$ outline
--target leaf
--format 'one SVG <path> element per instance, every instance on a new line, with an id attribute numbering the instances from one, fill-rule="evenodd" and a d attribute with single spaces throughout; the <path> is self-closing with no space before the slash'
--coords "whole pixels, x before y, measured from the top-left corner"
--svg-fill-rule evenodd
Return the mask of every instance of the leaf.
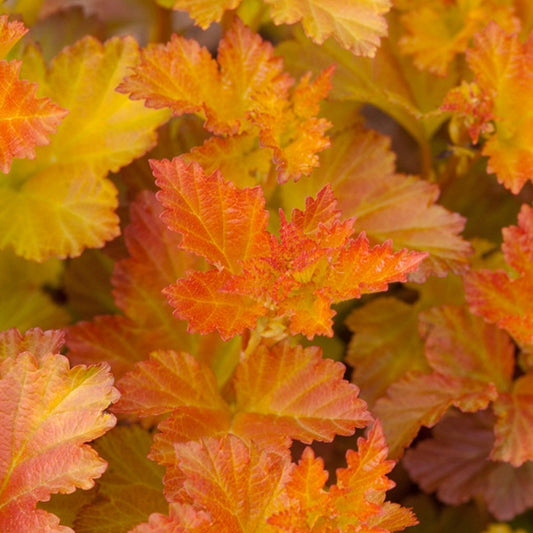
<path id="1" fill-rule="evenodd" d="M 253 127 L 246 115 L 255 107 L 254 100 L 266 91 L 267 95 L 274 94 L 280 84 L 284 85 L 290 82 L 288 76 L 282 74 L 282 59 L 274 57 L 272 45 L 262 40 L 259 35 L 252 33 L 238 18 L 220 42 L 216 62 L 206 48 L 200 48 L 196 41 L 174 35 L 167 45 L 150 45 L 141 52 L 141 62 L 117 89 L 121 92 L 128 93 L 133 100 L 144 99 L 148 107 L 159 108 L 170 107 L 175 115 L 186 113 L 196 113 L 206 119 L 205 128 L 215 134 L 240 134 Z"/>
<path id="2" fill-rule="evenodd" d="M 104 315 L 95 317 L 91 322 L 83 321 L 70 326 L 66 329 L 69 352 L 69 359 L 76 364 L 85 364 L 106 361 L 110 365 L 114 375 L 117 379 L 133 368 L 134 364 L 145 359 L 150 352 L 161 347 L 162 343 L 161 338 L 164 334 L 160 329 L 147 330 L 130 319 L 119 315 Z"/>
<path id="3" fill-rule="evenodd" d="M 164 349 L 184 350 L 195 354 L 200 360 L 213 365 L 219 379 L 224 381 L 233 368 L 234 344 L 221 342 L 219 336 L 214 334 L 200 338 L 186 334 L 186 324 L 175 319 L 165 297 L 160 290 L 184 274 L 188 268 L 202 268 L 203 261 L 178 249 L 179 236 L 169 230 L 159 217 L 163 207 L 157 202 L 153 193 L 144 190 L 130 206 L 131 224 L 125 228 L 125 240 L 130 256 L 116 262 L 112 278 L 114 300 L 126 316 L 111 315 L 96 317 L 90 322 L 80 322 L 68 328 L 67 333 L 70 359 L 79 363 L 106 361 L 110 363 L 117 379 L 133 368 L 134 363 L 146 359 L 151 351 Z"/>
<path id="4" fill-rule="evenodd" d="M 157 196 L 165 208 L 162 218 L 172 230 L 181 233 L 183 237 L 180 247 L 204 257 L 219 269 L 226 268 L 231 273 L 238 273 L 242 262 L 254 257 L 265 255 L 268 249 L 268 235 L 266 231 L 268 216 L 260 187 L 242 189 L 238 189 L 230 182 L 224 180 L 218 171 L 207 177 L 200 166 L 195 163 L 187 165 L 178 158 L 174 158 L 171 162 L 167 160 L 150 162 L 156 179 L 156 183 L 161 189 Z"/>
<path id="5" fill-rule="evenodd" d="M 490 271 L 486 269 L 467 273 L 464 278 L 466 298 L 470 306 L 471 311 L 504 329 L 518 341 L 527 344 L 533 344 L 533 339 L 531 325 L 533 321 L 533 313 L 530 296 L 533 290 L 533 273 L 531 269 L 531 260 L 530 243 L 533 233 L 531 222 L 533 218 L 533 208 L 523 204 L 518 219 L 518 225 L 503 229 L 504 242 L 503 249 L 506 262 L 518 272 L 518 277 L 511 277 L 502 270 Z"/>
<path id="6" fill-rule="evenodd" d="M 427 492 L 436 491 L 440 500 L 450 505 L 454 505 L 468 501 L 472 497 L 483 497 L 490 512 L 499 520 L 509 520 L 532 505 L 533 463 L 529 462 L 516 469 L 507 463 L 490 461 L 489 456 L 494 440 L 492 429 L 494 418 L 488 410 L 471 415 L 465 415 L 458 413 L 451 413 L 433 429 L 433 438 L 424 440 L 415 448 L 407 451 L 403 463 L 412 478 Z"/>
<path id="7" fill-rule="evenodd" d="M 194 148 L 187 154 L 182 154 L 181 159 L 187 164 L 195 161 L 202 167 L 206 175 L 210 175 L 218 170 L 227 180 L 239 188 L 250 187 L 259 184 L 265 184 L 271 167 L 272 157 L 271 151 L 259 147 L 259 141 L 252 133 L 227 137 L 212 137 L 206 140 L 203 145 Z"/>
<path id="8" fill-rule="evenodd" d="M 52 255 L 63 257 L 80 255 L 85 247 L 100 247 L 118 234 L 118 218 L 114 212 L 117 202 L 117 189 L 105 177 L 109 171 L 116 171 L 144 153 L 155 144 L 155 128 L 168 119 L 168 113 L 148 110 L 141 103 L 129 101 L 127 97 L 113 91 L 127 71 L 138 59 L 138 46 L 133 38 L 114 38 L 103 45 L 91 37 L 87 37 L 57 55 L 47 73 L 41 58 L 35 53 L 23 75 L 38 82 L 40 89 L 70 111 L 49 145 L 40 149 L 35 161 L 16 161 L 0 189 L 0 225 L 3 229 L 0 247 L 13 246 L 18 255 L 41 261 Z"/>
<path id="9" fill-rule="evenodd" d="M 489 157 L 487 171 L 495 173 L 499 181 L 514 194 L 518 193 L 529 178 L 533 164 L 530 136 L 531 120 L 529 92 L 525 90 L 531 82 L 531 61 L 528 44 L 521 46 L 516 33 L 508 34 L 492 20 L 483 31 L 475 36 L 473 48 L 467 52 L 468 63 L 474 75 L 474 83 L 468 87 L 464 86 L 451 90 L 441 109 L 455 111 L 460 116 L 464 117 L 472 140 L 476 143 L 480 131 L 487 139 L 481 153 Z"/>
<path id="10" fill-rule="evenodd" d="M 410 371 L 388 388 L 387 395 L 376 403 L 375 412 L 381 418 L 392 454 L 399 453 L 401 448 L 409 443 L 422 425 L 433 427 L 452 404 L 466 413 L 486 408 L 489 401 L 496 400 L 499 394 L 509 390 L 514 369 L 514 347 L 507 335 L 493 326 L 470 314 L 464 306 L 442 306 L 422 312 L 420 316 L 420 332 L 425 341 L 425 354 L 433 372 L 425 374 Z"/>
<path id="11" fill-rule="evenodd" d="M 496 437 L 491 457 L 494 460 L 505 461 L 518 468 L 527 461 L 533 461 L 533 437 L 531 433 L 533 412 L 532 394 L 533 374 L 529 373 L 520 377 L 514 382 L 512 390 L 507 394 L 500 395 L 494 403 L 493 409 L 497 419 L 494 430 Z"/>
<path id="12" fill-rule="evenodd" d="M 178 249 L 180 238 L 166 227 L 160 217 L 163 209 L 153 193 L 144 190 L 137 196 L 136 200 L 130 203 L 130 223 L 124 230 L 125 243 L 130 257 L 116 261 L 112 276 L 113 296 L 118 307 L 133 321 L 149 329 L 165 326 L 169 333 L 173 330 L 175 337 L 181 336 L 186 346 L 184 328 L 172 317 L 165 298 L 161 293 L 162 289 L 170 283 L 183 276 L 188 268 L 201 268 L 203 263 Z"/>
<path id="13" fill-rule="evenodd" d="M 106 364 L 91 367 L 79 366 L 70 369 L 68 360 L 61 355 L 49 353 L 41 357 L 39 361 L 29 352 L 24 352 L 17 356 L 5 359 L 0 365 L 0 426 L 2 435 L 9 436 L 2 450 L 0 460 L 0 472 L 3 482 L 0 488 L 0 499 L 2 510 L 0 514 L 0 530 L 8 532 L 49 530 L 68 532 L 70 528 L 59 528 L 57 517 L 35 508 L 36 502 L 49 500 L 50 494 L 58 492 L 71 493 L 77 488 L 90 489 L 94 484 L 94 478 L 100 477 L 107 465 L 86 443 L 100 436 L 115 425 L 115 416 L 102 413 L 110 404 L 118 399 L 118 393 L 112 386 L 113 379 Z"/>
<path id="14" fill-rule="evenodd" d="M 231 432 L 248 437 L 264 448 L 271 442 L 295 439 L 308 443 L 314 440 L 331 441 L 335 435 L 351 435 L 357 427 L 364 427 L 372 420 L 364 402 L 357 398 L 358 389 L 343 379 L 345 369 L 344 365 L 322 358 L 320 349 L 313 347 L 303 349 L 299 346 L 291 347 L 285 342 L 274 345 L 270 350 L 262 344 L 236 368 L 234 383 L 236 399 L 236 411 Z"/>
<path id="15" fill-rule="evenodd" d="M 345 0 L 330 0 L 325 2 L 320 0 L 265 0 L 272 5 L 270 14 L 275 24 L 292 24 L 301 20 L 306 35 L 312 38 L 315 43 L 322 44 L 331 34 L 345 48 L 355 54 L 373 57 L 380 43 L 380 37 L 385 36 L 387 31 L 386 22 L 383 16 L 390 8 L 390 2 L 386 0 L 369 1 L 363 0 L 352 2 Z"/>
<path id="16" fill-rule="evenodd" d="M 358 438 L 358 451 L 350 450 L 346 453 L 347 468 L 337 469 L 337 483 L 327 492 L 322 488 L 327 477 L 321 459 L 316 459 L 310 447 L 305 450 L 299 463 L 293 470 L 291 479 L 287 485 L 287 491 L 291 500 L 291 507 L 269 518 L 268 523 L 279 527 L 285 531 L 317 531 L 330 533 L 337 531 L 366 531 L 371 532 L 400 530 L 417 523 L 415 517 L 409 510 L 385 501 L 385 491 L 395 485 L 385 477 L 392 468 L 395 462 L 386 460 L 387 449 L 379 423 L 376 423 L 368 434 L 368 439 Z"/>
<path id="17" fill-rule="evenodd" d="M 138 363 L 134 370 L 120 380 L 118 385 L 123 397 L 114 408 L 116 412 L 135 413 L 142 416 L 171 413 L 171 417 L 161 423 L 151 456 L 160 462 L 168 462 L 174 443 L 206 437 L 230 431 L 244 439 L 252 440 L 263 449 L 281 450 L 289 448 L 292 439 L 298 439 L 309 443 L 314 440 L 331 441 L 336 434 L 351 435 L 357 427 L 363 427 L 371 421 L 366 404 L 357 398 L 358 389 L 343 379 L 344 365 L 322 358 L 319 348 L 292 348 L 285 342 L 268 348 L 262 344 L 237 366 L 231 385 L 236 400 L 229 402 L 221 397 L 212 370 L 197 362 L 190 354 L 171 352 L 153 352 L 149 361 Z"/>
<path id="18" fill-rule="evenodd" d="M 37 98 L 36 93 L 36 84 L 23 80 L 19 80 L 19 74 L 21 62 L 15 60 L 10 62 L 0 61 L 0 78 L 3 88 L 2 95 L 0 99 L 0 159 L 0 170 L 7 174 L 11 167 L 12 158 L 36 158 L 34 146 L 41 146 L 49 143 L 50 134 L 55 133 L 58 126 L 68 112 L 54 103 L 48 98 Z"/>
<path id="19" fill-rule="evenodd" d="M 211 517 L 211 526 L 223 532 L 234 532 L 261 531 L 264 527 L 267 517 L 282 508 L 285 501 L 283 490 L 292 466 L 286 455 L 280 455 L 263 451 L 252 444 L 247 444 L 235 436 L 229 435 L 221 439 L 208 439 L 176 445 L 176 453 L 179 459 L 179 469 L 187 481 L 177 494 L 166 494 L 171 501 L 194 501 L 196 507 L 205 510 Z"/>
<path id="20" fill-rule="evenodd" d="M 343 102 L 353 101 L 372 105 L 378 108 L 394 119 L 405 128 L 422 147 L 423 164 L 430 168 L 428 141 L 446 119 L 446 114 L 437 111 L 447 92 L 457 84 L 458 74 L 452 71 L 447 78 L 439 78 L 427 72 L 419 72 L 409 59 L 399 54 L 395 28 L 397 24 L 394 17 L 390 17 L 391 25 L 388 38 L 382 40 L 374 58 L 357 57 L 330 39 L 320 46 L 315 45 L 302 35 L 297 33 L 294 41 L 284 42 L 275 49 L 283 56 L 286 67 L 294 75 L 301 75 L 309 71 L 317 73 L 335 63 L 335 75 L 332 80 L 332 89 L 328 99 Z"/>
<path id="21" fill-rule="evenodd" d="M 161 178 L 157 164 L 155 168 L 163 191 L 160 195 L 167 208 L 166 217 L 172 227 L 183 233 L 184 239 L 181 246 L 202 254 L 211 262 L 218 262 L 218 269 L 205 272 L 188 272 L 187 276 L 164 290 L 178 317 L 189 320 L 189 330 L 204 333 L 217 329 L 224 339 L 243 333 L 244 329 L 254 327 L 258 318 L 268 313 L 288 319 L 291 334 L 302 333 L 311 339 L 316 333 L 331 336 L 332 303 L 387 289 L 388 283 L 406 280 L 406 274 L 416 269 L 426 254 L 402 250 L 393 254 L 389 241 L 371 250 L 363 233 L 355 240 L 348 238 L 352 231 L 353 219 L 341 222 L 335 199 L 329 186 L 324 187 L 315 198 L 308 201 L 305 212 L 294 211 L 291 223 L 282 218 L 279 240 L 265 233 L 266 220 L 263 209 L 263 197 L 260 189 L 236 189 L 219 175 L 205 176 L 201 168 L 193 163 L 172 184 L 178 194 L 169 195 L 167 191 L 170 180 Z M 325 208 L 328 217 L 316 229 L 317 219 L 310 228 L 301 225 Z M 193 214 L 191 218 L 183 219 L 181 198 L 189 198 Z M 212 207 L 212 199 L 227 196 L 240 204 L 235 206 L 224 200 Z M 178 160 L 163 165 L 185 168 Z M 202 191 L 199 200 L 194 191 Z"/>
<path id="22" fill-rule="evenodd" d="M 136 425 L 116 427 L 95 443 L 96 450 L 110 465 L 98 483 L 98 496 L 96 500 L 83 508 L 76 518 L 75 525 L 76 533 L 90 533 L 104 529 L 110 533 L 122 533 L 129 530 L 139 523 L 146 520 L 152 512 L 166 512 L 167 504 L 162 492 L 164 468 L 146 458 L 153 439 L 151 433 Z"/>
<path id="23" fill-rule="evenodd" d="M 311 84 L 309 73 L 302 78 L 290 96 L 286 95 L 280 90 L 271 98 L 263 98 L 258 102 L 257 109 L 252 112 L 253 120 L 260 129 L 260 144 L 273 150 L 273 160 L 276 165 L 278 183 L 282 184 L 292 179 L 296 181 L 303 175 L 308 176 L 313 169 L 318 166 L 318 158 L 317 153 L 330 146 L 329 138 L 325 136 L 325 131 L 331 127 L 331 123 L 323 118 L 314 117 L 319 111 L 319 101 L 327 96 L 331 87 L 330 80 L 335 67 L 329 67 L 321 72 L 317 78 Z"/>

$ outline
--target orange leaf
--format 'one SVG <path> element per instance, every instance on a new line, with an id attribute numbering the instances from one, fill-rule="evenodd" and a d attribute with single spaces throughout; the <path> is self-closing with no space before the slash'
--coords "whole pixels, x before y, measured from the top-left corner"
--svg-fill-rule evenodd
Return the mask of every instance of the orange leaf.
<path id="1" fill-rule="evenodd" d="M 441 109 L 455 111 L 464 116 L 473 141 L 477 142 L 479 132 L 485 134 L 487 141 L 481 152 L 489 157 L 487 171 L 496 173 L 499 182 L 516 194 L 530 178 L 533 170 L 533 139 L 531 135 L 533 116 L 530 111 L 532 100 L 528 89 L 532 81 L 531 55 L 527 44 L 522 46 L 516 33 L 508 34 L 492 20 L 484 30 L 474 38 L 474 46 L 467 54 L 468 63 L 474 74 L 474 83 L 468 86 L 464 85 L 451 91 Z"/>
<path id="2" fill-rule="evenodd" d="M 335 435 L 351 435 L 357 427 L 364 427 L 372 420 L 364 402 L 357 398 L 358 388 L 343 379 L 345 369 L 344 365 L 322 358 L 320 349 L 313 347 L 303 349 L 299 346 L 291 347 L 283 341 L 270 349 L 262 345 L 237 366 L 234 383 L 236 398 L 236 412 L 232 427 L 233 433 L 250 438 L 265 447 L 271 442 L 296 439 L 309 443 L 314 440 L 331 441 Z"/>
<path id="3" fill-rule="evenodd" d="M 290 96 L 287 91 L 279 90 L 270 96 L 266 95 L 259 100 L 255 109 L 251 115 L 252 120 L 260 128 L 260 144 L 273 150 L 273 160 L 276 165 L 278 183 L 282 184 L 292 179 L 296 181 L 303 175 L 309 175 L 313 169 L 319 165 L 317 153 L 330 146 L 329 138 L 325 136 L 326 130 L 330 128 L 331 124 L 327 119 L 314 117 L 319 111 L 319 101 L 327 96 L 331 87 L 330 80 L 335 67 L 330 67 L 322 72 L 313 83 L 309 83 L 310 74 L 305 75 L 300 81 Z M 288 90 L 288 83 L 284 89 Z"/>
<path id="4" fill-rule="evenodd" d="M 472 252 L 471 245 L 459 236 L 464 226 L 465 219 L 456 213 L 452 213 L 436 203 L 439 193 L 438 186 L 414 176 L 407 176 L 395 173 L 394 154 L 391 150 L 389 139 L 373 131 L 355 127 L 336 136 L 330 149 L 321 155 L 319 167 L 306 183 L 291 185 L 283 190 L 284 206 L 301 206 L 303 194 L 312 194 L 329 182 L 339 201 L 339 207 L 344 215 L 355 217 L 354 231 L 364 231 L 372 244 L 382 243 L 391 238 L 394 252 L 404 248 L 429 252 L 429 256 L 422 264 L 419 271 L 409 274 L 409 280 L 424 281 L 430 273 L 443 277 L 451 270 L 454 274 L 464 271 L 467 266 L 467 258 Z"/>
<path id="5" fill-rule="evenodd" d="M 71 493 L 77 488 L 89 489 L 106 468 L 106 464 L 86 443 L 100 436 L 115 425 L 115 416 L 102 413 L 110 404 L 118 399 L 118 392 L 112 387 L 113 379 L 106 364 L 91 367 L 79 366 L 70 369 L 68 361 L 64 356 L 48 353 L 38 359 L 28 351 L 6 359 L 0 365 L 0 432 L 6 440 L 0 454 L 0 479 L 4 479 L 0 487 L 0 530 L 12 533 L 23 531 L 72 531 L 68 528 L 59 528 L 56 516 L 34 508 L 38 501 L 47 501 L 52 493 Z"/>
<path id="6" fill-rule="evenodd" d="M 123 81 L 117 90 L 130 94 L 133 100 L 145 99 L 147 106 L 157 108 L 170 107 L 176 116 L 185 113 L 196 113 L 206 119 L 205 128 L 214 133 L 232 135 L 249 131 L 252 125 L 246 115 L 255 107 L 255 99 L 264 92 L 275 96 L 277 85 L 289 83 L 289 77 L 281 74 L 282 59 L 274 57 L 272 45 L 262 40 L 260 36 L 252 32 L 237 18 L 220 43 L 216 62 L 211 56 L 207 49 L 199 47 L 196 41 L 174 35 L 167 45 L 149 45 L 141 54 L 141 63 L 134 69 L 134 73 Z"/>
<path id="7" fill-rule="evenodd" d="M 5 173 L 9 173 L 12 157 L 35 159 L 34 147 L 49 144 L 49 135 L 55 132 L 57 127 L 68 112 L 55 104 L 48 98 L 36 98 L 37 85 L 24 80 L 18 80 L 21 61 L 0 61 L 0 78 L 3 88 L 0 100 L 0 170 Z"/>
<path id="8" fill-rule="evenodd" d="M 164 290 L 178 317 L 189 320 L 190 330 L 205 333 L 217 329 L 225 339 L 243 332 L 245 328 L 254 327 L 258 318 L 268 313 L 273 318 L 286 318 L 291 334 L 303 333 L 310 339 L 316 334 L 332 335 L 332 303 L 359 296 L 364 293 L 386 290 L 390 282 L 406 280 L 406 274 L 415 270 L 427 254 L 402 250 L 394 254 L 389 243 L 369 249 L 368 242 L 362 233 L 357 240 L 350 239 L 353 223 L 351 219 L 341 222 L 337 204 L 329 186 L 324 187 L 314 199 L 308 199 L 304 212 L 294 211 L 292 221 L 288 222 L 282 217 L 279 241 L 267 235 L 262 191 L 258 189 L 236 189 L 219 175 L 205 176 L 197 164 L 186 167 L 178 158 L 172 162 L 154 163 L 162 190 L 160 195 L 167 208 L 166 218 L 170 226 L 184 234 L 183 247 L 203 255 L 222 269 L 205 272 L 189 272 L 187 276 Z M 172 174 L 160 172 L 161 166 L 184 170 L 171 181 Z M 221 199 L 213 205 L 213 198 Z M 318 216 L 326 217 L 321 223 Z"/>
<path id="9" fill-rule="evenodd" d="M 466 274 L 464 279 L 466 298 L 473 313 L 483 316 L 487 320 L 506 330 L 519 342 L 527 344 L 533 344 L 533 271 L 531 267 L 531 243 L 533 239 L 533 208 L 524 204 L 521 209 L 518 219 L 518 227 L 513 226 L 503 229 L 504 242 L 503 249 L 506 262 L 518 272 L 518 277 L 510 277 L 506 272 L 499 270 L 492 272 L 488 270 L 472 271 Z"/>

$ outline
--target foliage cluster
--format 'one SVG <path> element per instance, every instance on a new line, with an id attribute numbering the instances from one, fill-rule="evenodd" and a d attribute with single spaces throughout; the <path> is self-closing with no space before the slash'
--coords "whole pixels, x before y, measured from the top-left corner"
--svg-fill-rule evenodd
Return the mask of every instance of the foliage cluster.
<path id="1" fill-rule="evenodd" d="M 2 533 L 205 533 L 385 533 L 407 529 L 421 533 L 520 533 L 533 530 L 533 30 L 533 3 L 520 0 L 7 0 L 0 2 L 0 518 Z"/>

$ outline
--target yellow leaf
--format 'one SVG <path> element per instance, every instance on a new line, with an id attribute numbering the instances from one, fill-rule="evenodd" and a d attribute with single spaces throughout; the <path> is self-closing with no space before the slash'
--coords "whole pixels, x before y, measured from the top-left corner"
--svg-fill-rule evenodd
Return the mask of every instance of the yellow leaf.
<path id="1" fill-rule="evenodd" d="M 47 72 L 35 50 L 30 51 L 24 76 L 39 82 L 39 91 L 44 91 L 69 113 L 49 145 L 37 151 L 36 159 L 32 161 L 16 161 L 9 175 L 0 185 L 0 248 L 13 246 L 17 255 L 42 262 L 53 254 L 60 257 L 77 256 L 87 247 L 99 247 L 119 234 L 118 219 L 114 212 L 117 205 L 117 192 L 111 181 L 105 179 L 108 172 L 118 170 L 149 150 L 156 142 L 155 129 L 169 117 L 168 111 L 147 110 L 140 102 L 132 102 L 127 97 L 116 92 L 115 88 L 138 59 L 138 46 L 132 37 L 114 38 L 103 44 L 91 37 L 87 37 L 57 55 Z"/>

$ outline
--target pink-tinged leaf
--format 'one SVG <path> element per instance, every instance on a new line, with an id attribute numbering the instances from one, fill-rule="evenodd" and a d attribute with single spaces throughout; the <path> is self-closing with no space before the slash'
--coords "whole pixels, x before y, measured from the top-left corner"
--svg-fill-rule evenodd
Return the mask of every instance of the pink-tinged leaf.
<path id="1" fill-rule="evenodd" d="M 184 479 L 183 487 L 176 493 L 167 493 L 167 498 L 171 501 L 192 501 L 197 508 L 204 510 L 211 516 L 213 530 L 230 533 L 260 531 L 268 516 L 282 509 L 287 502 L 284 487 L 289 478 L 292 466 L 287 455 L 280 455 L 263 451 L 252 444 L 247 444 L 232 434 L 220 439 L 205 439 L 200 442 L 193 442 L 175 445 L 179 468 Z"/>
<path id="2" fill-rule="evenodd" d="M 23 335 L 15 328 L 6 331 L 0 332 L 0 361 L 10 357 L 14 357 L 19 354 L 26 351 L 32 352 L 35 357 L 39 360 L 48 353 L 59 353 L 65 342 L 65 333 L 60 330 L 53 330 L 43 331 L 39 328 L 28 329 Z"/>
<path id="3" fill-rule="evenodd" d="M 399 380 L 390 386 L 387 392 L 387 396 L 379 399 L 375 405 L 374 413 L 382 422 L 391 457 L 398 457 L 402 454 L 403 450 L 414 438 L 422 425 L 431 427 L 437 423 L 451 405 L 455 405 L 465 412 L 471 412 L 483 409 L 498 396 L 494 385 L 466 377 L 459 377 L 437 373 L 425 374 L 418 372 L 408 372 Z"/>
<path id="4" fill-rule="evenodd" d="M 424 311 L 420 316 L 420 334 L 425 340 L 425 353 L 431 367 L 437 372 L 462 377 L 475 379 L 481 382 L 494 383 L 499 392 L 506 391 L 510 389 L 515 364 L 514 355 L 515 348 L 510 338 L 505 332 L 493 325 L 487 323 L 482 319 L 469 313 L 465 307 L 451 306 L 443 306 Z"/>
<path id="5" fill-rule="evenodd" d="M 510 393 L 500 395 L 494 403 L 493 408 L 497 418 L 494 430 L 496 438 L 492 454 L 492 459 L 510 463 L 517 468 L 527 461 L 533 461 L 533 374 L 529 373 L 516 380 Z"/>
<path id="6" fill-rule="evenodd" d="M 49 135 L 55 132 L 57 127 L 67 114 L 66 110 L 59 107 L 47 98 L 36 98 L 37 85 L 24 80 L 18 80 L 21 61 L 0 61 L 0 78 L 2 85 L 2 94 L 0 98 L 0 170 L 5 173 L 9 172 L 13 157 L 35 159 L 35 146 L 40 146 L 50 143 Z"/>
<path id="7" fill-rule="evenodd" d="M 240 271 L 240 262 L 257 256 L 266 255 L 268 248 L 268 235 L 265 230 L 269 218 L 261 188 L 236 189 L 232 183 L 225 181 L 218 171 L 207 177 L 197 163 L 185 164 L 179 157 L 172 160 L 151 161 L 152 169 L 157 180 L 156 184 L 162 189 L 156 196 L 166 209 L 162 216 L 169 228 L 183 235 L 181 248 L 204 257 L 212 264 L 220 268 L 224 267 L 234 274 Z"/>
<path id="8" fill-rule="evenodd" d="M 19 533 L 23 531 L 72 531 L 68 528 L 59 528 L 55 517 L 35 508 L 37 502 L 48 500 L 54 492 L 70 493 L 78 488 L 89 489 L 106 468 L 106 464 L 87 443 L 100 436 L 115 425 L 115 416 L 103 413 L 109 404 L 117 400 L 119 395 L 112 385 L 113 378 L 106 363 L 91 367 L 77 366 L 70 370 L 68 360 L 63 356 L 50 353 L 42 356 L 39 361 L 28 351 L 6 359 L 0 364 L 0 433 L 3 437 L 0 455 L 0 531 L 8 533 Z"/>
<path id="9" fill-rule="evenodd" d="M 114 408 L 115 412 L 134 413 L 144 416 L 168 413 L 182 406 L 189 406 L 225 410 L 226 404 L 219 394 L 215 377 L 211 370 L 198 363 L 194 357 L 184 352 L 164 351 L 158 351 L 151 354 L 149 360 L 137 363 L 134 370 L 130 372 L 118 382 L 118 387 L 122 394 L 120 401 Z"/>
<path id="10" fill-rule="evenodd" d="M 407 451 L 403 463 L 412 478 L 427 492 L 437 491 L 438 498 L 449 505 L 456 505 L 480 496 L 484 499 L 490 512 L 499 520 L 509 520 L 533 505 L 533 462 L 527 462 L 517 469 L 507 463 L 490 461 L 489 457 L 494 443 L 493 427 L 495 419 L 489 411 L 483 411 L 470 415 L 458 413 L 449 413 L 433 431 L 433 438 L 425 440 L 415 448 Z"/>
<path id="11" fill-rule="evenodd" d="M 269 349 L 262 344 L 237 367 L 234 384 L 236 397 L 236 413 L 232 427 L 232 432 L 260 443 L 263 448 L 280 442 L 289 445 L 292 438 L 308 443 L 314 440 L 331 441 L 335 435 L 351 435 L 357 429 L 365 426 L 373 420 L 363 401 L 358 399 L 358 388 L 344 380 L 345 367 L 340 363 L 321 358 L 321 350 L 315 347 L 303 348 L 299 346 L 293 347 L 283 341 Z"/>
<path id="12" fill-rule="evenodd" d="M 224 290 L 231 277 L 226 270 L 213 270 L 205 272 L 188 272 L 187 277 L 168 287 L 163 290 L 170 303 L 175 309 L 174 314 L 178 317 L 189 321 L 189 332 L 207 333 L 217 330 L 223 339 L 227 340 L 235 335 L 242 334 L 245 329 L 255 327 L 258 318 L 264 314 L 266 310 L 264 305 L 260 302 L 255 301 L 245 295 L 236 294 Z"/>

